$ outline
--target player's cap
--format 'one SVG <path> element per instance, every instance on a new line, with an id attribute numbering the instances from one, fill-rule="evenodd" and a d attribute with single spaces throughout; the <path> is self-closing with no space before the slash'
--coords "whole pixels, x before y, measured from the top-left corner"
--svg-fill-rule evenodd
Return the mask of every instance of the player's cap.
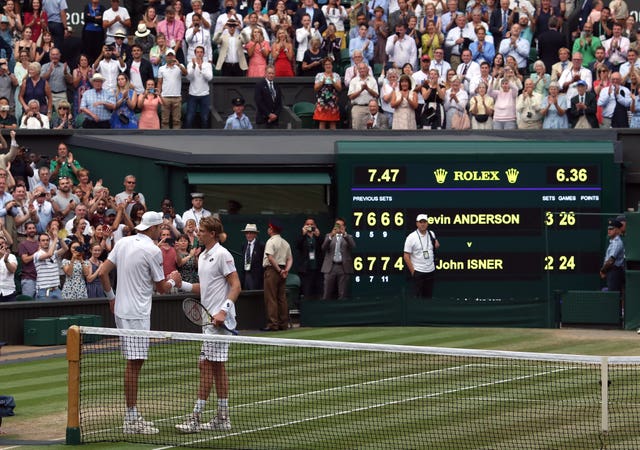
<path id="1" fill-rule="evenodd" d="M 159 212 L 149 211 L 144 213 L 142 217 L 141 223 L 134 228 L 139 231 L 144 231 L 153 226 L 160 225 L 163 223 L 163 214 Z"/>
<path id="2" fill-rule="evenodd" d="M 256 224 L 254 224 L 248 223 L 243 230 L 240 231 L 245 232 L 252 232 L 257 233 L 259 232 L 257 228 Z"/>
<path id="3" fill-rule="evenodd" d="M 241 97 L 236 97 L 232 99 L 231 102 L 233 106 L 241 106 L 245 104 L 245 100 Z"/>
<path id="4" fill-rule="evenodd" d="M 581 80 L 579 80 L 576 84 L 576 86 L 582 86 L 586 87 L 588 86 L 586 82 L 587 81 Z"/>
<path id="5" fill-rule="evenodd" d="M 95 73 L 91 78 L 91 81 L 105 81 L 105 77 L 103 76 L 99 73 Z"/>
<path id="6" fill-rule="evenodd" d="M 416 218 L 416 222 L 425 221 L 429 220 L 427 214 L 419 214 Z"/>
<path id="7" fill-rule="evenodd" d="M 614 219 L 622 223 L 628 222 L 627 221 L 627 219 L 625 215 L 623 214 L 619 215 Z"/>
<path id="8" fill-rule="evenodd" d="M 114 34 L 114 38 L 123 38 L 123 39 L 127 37 L 125 33 L 125 32 L 120 30 L 115 33 Z"/>
<path id="9" fill-rule="evenodd" d="M 204 194 L 199 192 L 195 192 L 190 194 L 192 199 L 200 198 L 204 198 Z"/>
<path id="10" fill-rule="evenodd" d="M 269 227 L 273 229 L 276 233 L 281 233 L 283 229 L 283 226 L 281 222 L 280 222 L 276 219 L 272 219 L 269 223 Z"/>
<path id="11" fill-rule="evenodd" d="M 105 212 L 105 216 L 117 215 L 117 214 L 116 210 L 112 209 L 107 209 Z"/>
<path id="12" fill-rule="evenodd" d="M 618 228 L 622 228 L 622 223 L 618 220 L 614 218 L 615 219 L 609 219 L 608 224 L 608 229 Z"/>
<path id="13" fill-rule="evenodd" d="M 168 49 L 167 51 L 166 49 L 165 56 L 171 55 L 174 55 L 175 57 L 175 51 L 172 49 Z"/>

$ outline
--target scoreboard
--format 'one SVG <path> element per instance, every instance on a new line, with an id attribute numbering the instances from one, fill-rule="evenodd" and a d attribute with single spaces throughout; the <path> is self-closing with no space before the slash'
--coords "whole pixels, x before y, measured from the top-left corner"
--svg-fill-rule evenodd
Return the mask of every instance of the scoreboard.
<path id="1" fill-rule="evenodd" d="M 403 259 L 405 237 L 416 229 L 416 215 L 426 213 L 429 217 L 429 230 L 433 231 L 441 244 L 436 252 L 436 272 L 435 297 L 491 302 L 517 298 L 551 299 L 554 290 L 598 290 L 600 285 L 598 273 L 606 243 L 606 219 L 621 209 L 621 165 L 614 160 L 614 144 L 610 142 L 561 142 L 503 141 L 499 142 L 449 141 L 397 142 L 341 142 L 337 143 L 338 214 L 346 220 L 348 231 L 355 237 L 353 296 L 412 291 Z"/>

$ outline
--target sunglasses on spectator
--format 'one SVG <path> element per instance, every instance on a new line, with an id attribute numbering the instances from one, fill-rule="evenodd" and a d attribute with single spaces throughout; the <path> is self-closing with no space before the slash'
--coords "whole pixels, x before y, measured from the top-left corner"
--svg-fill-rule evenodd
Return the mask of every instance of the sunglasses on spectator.
<path id="1" fill-rule="evenodd" d="M 58 109 L 61 110 L 68 110 L 71 108 L 64 106 L 59 106 Z"/>
<path id="2" fill-rule="evenodd" d="M 78 246 L 73 246 L 75 247 L 71 247 L 71 251 L 79 251 L 80 247 Z"/>

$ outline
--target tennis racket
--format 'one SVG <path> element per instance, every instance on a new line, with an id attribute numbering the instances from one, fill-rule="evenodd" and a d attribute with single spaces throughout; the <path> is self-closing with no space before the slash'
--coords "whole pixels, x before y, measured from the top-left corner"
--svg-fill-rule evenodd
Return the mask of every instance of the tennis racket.
<path id="1" fill-rule="evenodd" d="M 229 329 L 224 323 L 220 326 L 214 325 L 212 316 L 204 306 L 198 301 L 192 298 L 185 298 L 182 304 L 183 311 L 188 320 L 189 320 L 194 324 L 200 326 L 205 326 L 212 325 L 226 330 L 234 335 L 239 335 L 238 331 L 234 329 Z"/>

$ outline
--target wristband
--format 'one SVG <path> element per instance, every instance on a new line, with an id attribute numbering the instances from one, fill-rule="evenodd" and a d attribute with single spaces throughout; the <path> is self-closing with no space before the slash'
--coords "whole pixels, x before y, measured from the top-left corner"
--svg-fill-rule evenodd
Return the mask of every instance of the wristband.
<path id="1" fill-rule="evenodd" d="M 167 281 L 171 286 L 171 288 L 175 288 L 176 283 L 175 282 L 173 279 L 168 279 Z"/>
<path id="2" fill-rule="evenodd" d="M 227 299 L 221 308 L 221 311 L 224 311 L 228 314 L 231 308 L 232 308 L 233 302 L 229 299 Z"/>
<path id="3" fill-rule="evenodd" d="M 110 300 L 114 300 L 115 299 L 115 295 L 113 289 L 108 290 L 110 291 L 105 291 L 105 293 L 106 297 Z"/>
<path id="4" fill-rule="evenodd" d="M 14 139 L 12 139 L 11 144 L 12 147 L 17 147 L 20 145 L 18 145 L 16 140 Z M 3 127 L 4 129 L 4 124 Z"/>
<path id="5" fill-rule="evenodd" d="M 180 290 L 184 292 L 192 292 L 193 288 L 193 285 L 190 283 L 183 281 L 181 286 Z"/>

